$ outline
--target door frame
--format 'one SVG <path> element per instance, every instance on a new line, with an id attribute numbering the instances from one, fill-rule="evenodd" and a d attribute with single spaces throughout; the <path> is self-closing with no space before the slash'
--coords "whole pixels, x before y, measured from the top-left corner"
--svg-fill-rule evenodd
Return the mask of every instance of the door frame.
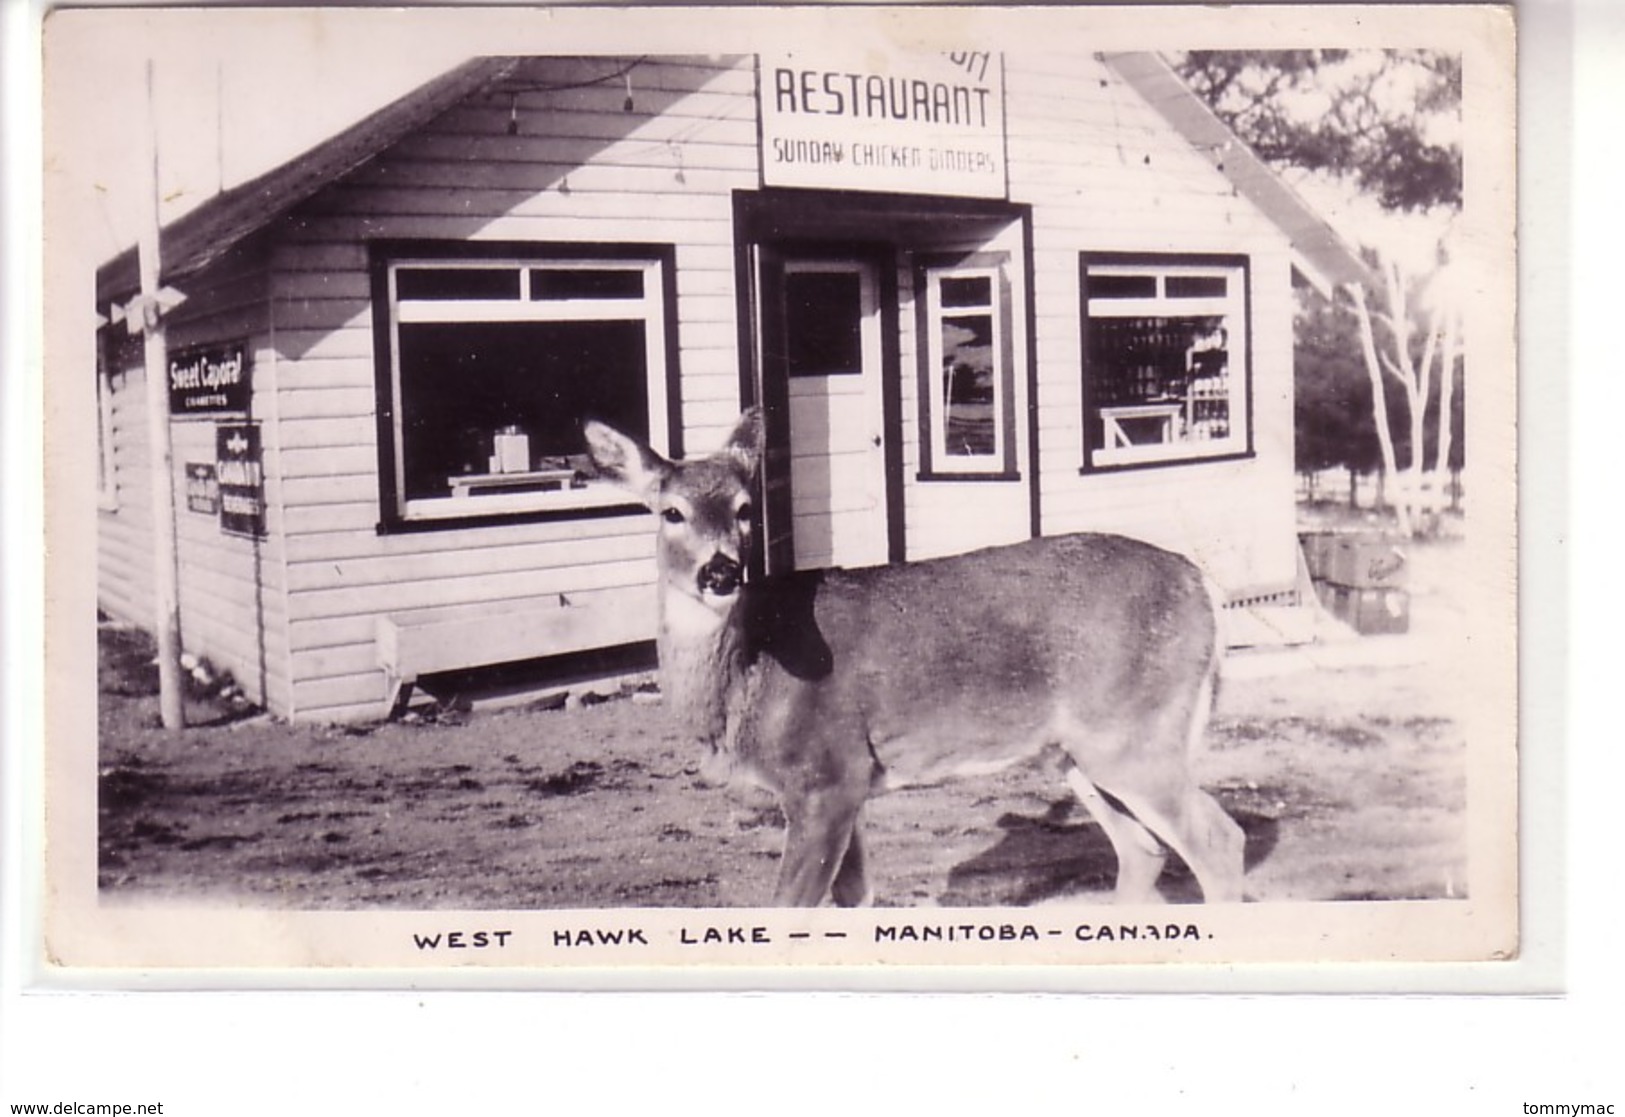
<path id="1" fill-rule="evenodd" d="M 786 362 L 762 351 L 761 338 L 784 328 L 772 307 L 777 292 L 768 288 L 782 280 L 782 272 L 774 272 L 785 259 L 862 263 L 874 269 L 880 328 L 880 390 L 887 562 L 902 562 L 906 553 L 901 402 L 900 321 L 898 302 L 897 250 L 885 242 L 744 236 L 736 224 L 736 275 L 739 304 L 740 395 L 743 405 L 763 407 L 767 445 L 760 479 L 760 537 L 768 542 L 752 560 L 757 575 L 794 569 L 793 518 L 789 507 L 790 479 L 789 380 Z"/>

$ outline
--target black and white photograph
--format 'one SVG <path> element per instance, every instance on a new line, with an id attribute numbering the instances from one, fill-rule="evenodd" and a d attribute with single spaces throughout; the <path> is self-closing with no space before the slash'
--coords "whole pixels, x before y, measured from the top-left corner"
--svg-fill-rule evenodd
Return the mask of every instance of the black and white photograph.
<path id="1" fill-rule="evenodd" d="M 1093 968 L 1124 964 L 1513 961 L 1519 954 L 1513 25 L 1506 7 L 1465 5 L 1417 14 L 1311 10 L 1006 9 L 588 10 L 113 9 L 58 12 L 44 25 L 49 955 L 59 967 L 567 970 L 895 965 Z"/>

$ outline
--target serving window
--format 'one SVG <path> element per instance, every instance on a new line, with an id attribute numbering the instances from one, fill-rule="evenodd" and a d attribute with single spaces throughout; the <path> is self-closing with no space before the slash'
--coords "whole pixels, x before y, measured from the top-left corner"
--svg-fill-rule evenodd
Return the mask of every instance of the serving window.
<path id="1" fill-rule="evenodd" d="M 595 477 L 580 433 L 585 419 L 599 419 L 670 454 L 669 378 L 676 361 L 668 349 L 669 252 L 651 248 L 647 256 L 623 255 L 607 258 L 560 255 L 462 259 L 404 254 L 384 261 L 375 273 L 387 309 L 388 357 L 380 411 L 385 424 L 385 520 L 405 523 L 533 513 L 581 513 L 626 504 L 626 494 Z"/>
<path id="2" fill-rule="evenodd" d="M 1250 378 L 1248 336 L 1248 273 L 1244 257 L 1131 257 L 1087 254 L 1082 261 L 1085 469 L 1198 460 L 1249 453 Z"/>

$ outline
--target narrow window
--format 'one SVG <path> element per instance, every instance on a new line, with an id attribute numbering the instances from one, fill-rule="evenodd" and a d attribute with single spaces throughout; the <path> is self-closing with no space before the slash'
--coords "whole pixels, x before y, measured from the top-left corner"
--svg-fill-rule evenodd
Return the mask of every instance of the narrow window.
<path id="1" fill-rule="evenodd" d="M 99 346 L 98 365 L 96 372 L 97 418 L 97 486 L 99 507 L 113 511 L 118 506 L 113 435 L 113 393 L 110 370 L 101 355 L 104 347 Z"/>
<path id="2" fill-rule="evenodd" d="M 98 506 L 110 512 L 118 509 L 117 460 L 117 394 L 129 370 L 142 368 L 143 355 L 141 335 L 128 333 L 123 325 L 107 327 L 98 332 L 96 348 L 97 438 L 97 466 Z"/>
<path id="3" fill-rule="evenodd" d="M 917 298 L 921 304 L 920 323 L 922 479 L 949 479 L 971 475 L 1013 479 L 1016 475 L 1010 301 L 1003 254 L 978 254 L 943 264 L 927 263 L 916 272 Z"/>
<path id="4" fill-rule="evenodd" d="M 1082 264 L 1085 470 L 1229 456 L 1247 452 L 1250 379 L 1248 355 L 1247 269 L 1243 258 L 1130 258 L 1086 255 Z"/>

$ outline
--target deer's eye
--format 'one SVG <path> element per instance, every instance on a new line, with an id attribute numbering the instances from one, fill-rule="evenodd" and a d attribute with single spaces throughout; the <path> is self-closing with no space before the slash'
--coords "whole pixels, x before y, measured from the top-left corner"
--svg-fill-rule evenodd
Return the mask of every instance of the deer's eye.
<path id="1" fill-rule="evenodd" d="M 753 508 L 749 501 L 740 505 L 736 511 L 736 518 L 742 524 L 748 525 L 753 514 Z"/>
<path id="2" fill-rule="evenodd" d="M 678 509 L 674 507 L 667 507 L 661 513 L 663 520 L 668 523 L 676 525 L 685 522 L 684 514 Z"/>

